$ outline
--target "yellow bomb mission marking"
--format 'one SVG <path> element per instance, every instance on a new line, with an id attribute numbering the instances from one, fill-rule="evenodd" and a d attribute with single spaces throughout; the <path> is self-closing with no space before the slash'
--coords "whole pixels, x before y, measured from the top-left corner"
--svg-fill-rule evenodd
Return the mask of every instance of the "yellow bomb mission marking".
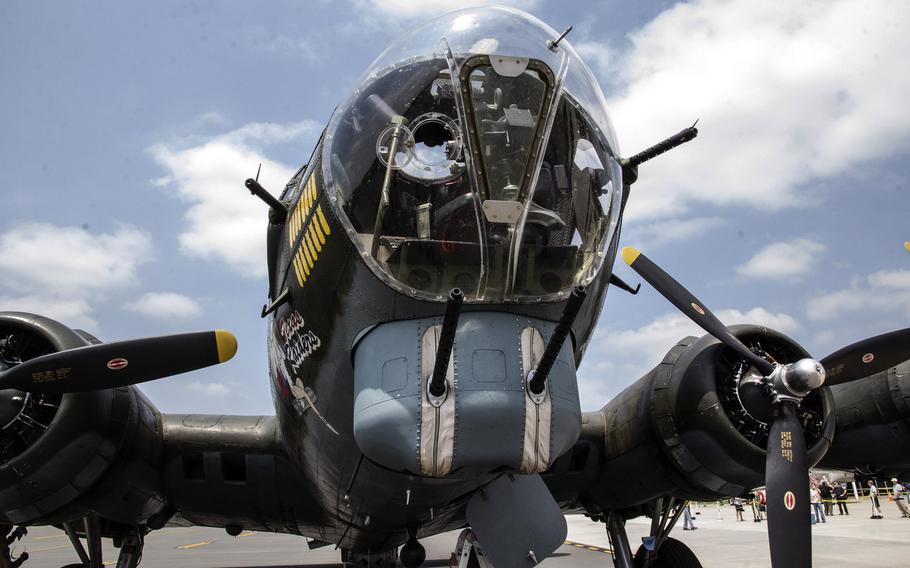
<path id="1" fill-rule="evenodd" d="M 288 228 L 288 237 L 289 245 L 294 252 L 292 263 L 299 286 L 303 287 L 316 263 L 321 252 L 331 232 L 325 216 L 317 200 L 316 175 L 311 173 L 300 196 L 289 217 Z"/>

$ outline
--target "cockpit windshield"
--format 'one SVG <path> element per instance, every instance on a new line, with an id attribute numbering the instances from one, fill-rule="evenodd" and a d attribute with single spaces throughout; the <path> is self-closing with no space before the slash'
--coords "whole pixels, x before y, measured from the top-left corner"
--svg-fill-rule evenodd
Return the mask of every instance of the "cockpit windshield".
<path id="1" fill-rule="evenodd" d="M 461 10 L 429 22 L 389 48 L 374 63 L 354 93 L 334 114 L 325 137 L 322 168 L 331 199 L 369 266 L 389 285 L 421 299 L 443 300 L 450 289 L 460 287 L 469 302 L 538 301 L 563 297 L 573 285 L 590 282 L 600 268 L 618 222 L 622 191 L 615 139 L 596 80 L 566 40 L 553 49 L 546 43 L 559 35 L 535 18 L 512 8 L 488 8 Z"/>

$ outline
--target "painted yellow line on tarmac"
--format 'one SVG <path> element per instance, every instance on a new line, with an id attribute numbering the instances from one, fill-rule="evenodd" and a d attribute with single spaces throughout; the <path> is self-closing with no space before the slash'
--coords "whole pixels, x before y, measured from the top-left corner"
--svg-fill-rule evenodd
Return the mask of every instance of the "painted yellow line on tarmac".
<path id="1" fill-rule="evenodd" d="M 242 537 L 246 537 L 255 536 L 257 533 L 253 531 L 244 531 L 237 536 Z"/>
<path id="2" fill-rule="evenodd" d="M 31 549 L 30 548 L 29 552 L 38 552 L 54 550 L 65 548 L 67 548 L 71 545 L 67 544 L 39 548 Z"/>
<path id="3" fill-rule="evenodd" d="M 112 560 L 110 561 L 106 561 L 102 562 L 102 565 L 105 566 L 115 565 L 117 562 L 116 560 Z"/>
<path id="4" fill-rule="evenodd" d="M 607 554 L 612 554 L 612 549 L 607 548 L 585 544 L 566 540 L 564 544 L 593 551 L 600 552 Z"/>
<path id="5" fill-rule="evenodd" d="M 176 549 L 190 549 L 208 545 L 213 543 L 213 541 L 200 541 L 200 542 L 178 546 L 177 545 Z"/>
<path id="6" fill-rule="evenodd" d="M 41 540 L 57 538 L 64 538 L 67 536 L 64 534 L 61 534 L 57 535 L 48 535 L 46 536 L 30 537 L 34 540 Z"/>

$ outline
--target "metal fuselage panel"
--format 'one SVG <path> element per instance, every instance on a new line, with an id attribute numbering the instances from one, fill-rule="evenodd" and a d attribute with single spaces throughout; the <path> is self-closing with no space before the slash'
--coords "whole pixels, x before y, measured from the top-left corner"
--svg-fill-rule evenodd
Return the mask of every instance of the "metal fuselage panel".
<path id="1" fill-rule="evenodd" d="M 391 321 L 442 316 L 444 303 L 420 301 L 399 293 L 384 283 L 367 266 L 335 212 L 324 186 L 316 157 L 290 196 L 288 220 L 282 226 L 270 225 L 270 233 L 280 228 L 277 245 L 269 251 L 275 255 L 274 291 L 290 290 L 291 298 L 270 316 L 269 349 L 271 383 L 279 430 L 279 442 L 315 490 L 315 498 L 328 514 L 321 534 L 312 536 L 330 542 L 342 541 L 343 548 L 374 549 L 389 547 L 406 540 L 405 525 L 419 523 L 421 536 L 464 525 L 464 507 L 471 492 L 487 479 L 458 477 L 435 479 L 389 471 L 364 458 L 355 478 L 353 474 L 362 455 L 353 436 L 354 386 L 352 348 L 360 335 L 375 325 Z M 602 271 L 589 287 L 588 297 L 573 325 L 575 359 L 578 364 L 601 311 L 616 247 L 614 242 Z M 559 320 L 564 302 L 535 304 L 464 304 L 463 311 L 505 312 L 552 322 Z M 318 147 L 313 156 L 322 155 Z"/>

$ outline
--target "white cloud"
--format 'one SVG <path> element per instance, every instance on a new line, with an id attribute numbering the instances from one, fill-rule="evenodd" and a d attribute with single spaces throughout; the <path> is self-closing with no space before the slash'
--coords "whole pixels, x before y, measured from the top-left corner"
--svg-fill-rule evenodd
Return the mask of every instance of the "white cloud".
<path id="1" fill-rule="evenodd" d="M 62 298 L 51 295 L 44 296 L 40 295 L 30 295 L 14 296 L 0 295 L 0 311 L 17 311 L 38 314 L 58 321 L 74 328 L 97 328 L 98 323 L 92 316 L 92 305 L 85 298 Z"/>
<path id="2" fill-rule="evenodd" d="M 266 28 L 262 26 L 254 26 L 246 30 L 246 45 L 266 51 L 299 57 L 310 64 L 319 58 L 318 50 L 309 34 L 303 32 L 298 36 L 292 36 L 281 34 L 276 34 L 275 30 Z"/>
<path id="3" fill-rule="evenodd" d="M 910 41 L 903 24 L 910 20 L 910 3 L 893 1 L 872 5 L 860 0 L 815 0 L 795 3 L 703 0 L 674 5 L 631 36 L 629 49 L 613 58 L 613 77 L 618 95 L 611 99 L 612 114 L 626 153 L 631 155 L 700 118 L 699 138 L 641 167 L 639 189 L 628 208 L 629 219 L 672 216 L 699 203 L 747 205 L 766 210 L 811 204 L 813 196 L 806 188 L 813 181 L 854 172 L 860 163 L 907 152 L 910 139 L 910 114 L 904 111 L 910 92 L 910 68 L 904 60 Z M 596 47 L 589 44 L 584 49 L 590 53 Z"/>
<path id="4" fill-rule="evenodd" d="M 599 408 L 622 387 L 629 385 L 659 363 L 667 352 L 681 339 L 687 336 L 700 336 L 706 334 L 696 324 L 678 312 L 670 312 L 659 317 L 639 328 L 630 330 L 614 330 L 602 327 L 595 332 L 596 338 L 586 352 L 586 357 L 579 370 L 579 386 L 586 409 Z M 793 317 L 784 313 L 774 313 L 762 307 L 756 307 L 745 312 L 733 309 L 720 310 L 714 313 L 727 325 L 743 323 L 761 325 L 789 334 L 798 329 L 799 325 Z"/>
<path id="5" fill-rule="evenodd" d="M 901 314 L 910 319 L 910 270 L 898 270 L 896 271 L 881 271 L 874 273 L 863 279 L 855 279 L 849 288 L 825 294 L 811 299 L 808 303 L 808 314 L 811 319 L 819 321 L 829 321 L 846 314 L 858 314 L 867 315 L 871 312 L 886 314 Z"/>
<path id="6" fill-rule="evenodd" d="M 62 227 L 41 223 L 28 223 L 15 226 L 0 236 L 0 310 L 26 311 L 48 316 L 72 326 L 95 327 L 97 323 L 92 316 L 93 305 L 111 291 L 125 288 L 136 283 L 137 267 L 151 258 L 151 241 L 145 233 L 133 227 L 121 226 L 111 233 L 94 234 L 77 227 Z"/>
<path id="7" fill-rule="evenodd" d="M 649 250 L 664 244 L 682 241 L 696 237 L 724 225 L 725 221 L 718 217 L 699 217 L 683 219 L 666 219 L 649 222 L 641 222 L 631 225 L 624 234 L 624 241 L 635 242 L 638 247 Z"/>
<path id="8" fill-rule="evenodd" d="M 208 397 L 225 397 L 232 394 L 232 389 L 224 383 L 212 382 L 193 381 L 193 382 L 186 383 L 185 387 L 188 391 Z"/>
<path id="9" fill-rule="evenodd" d="M 616 66 L 621 63 L 617 60 L 618 54 L 607 45 L 591 41 L 581 41 L 573 44 L 574 48 L 592 70 L 601 77 L 610 77 L 616 70 Z"/>
<path id="10" fill-rule="evenodd" d="M 659 363 L 664 354 L 680 339 L 689 335 L 700 336 L 706 333 L 692 321 L 680 313 L 667 313 L 639 329 L 619 331 L 606 330 L 603 351 L 627 355 L 632 354 L 640 354 L 649 361 L 651 366 Z M 733 309 L 720 310 L 715 313 L 719 319 L 727 325 L 746 323 L 761 325 L 786 333 L 796 330 L 799 326 L 794 318 L 784 313 L 773 313 L 762 307 L 757 307 L 745 312 Z"/>
<path id="11" fill-rule="evenodd" d="M 113 233 L 96 235 L 77 227 L 62 227 L 41 223 L 28 223 L 16 226 L 0 236 L 0 288 L 26 293 L 36 292 L 80 295 L 109 288 L 119 288 L 133 283 L 137 266 L 148 259 L 151 249 L 150 239 L 145 233 L 133 227 L 121 226 Z"/>
<path id="12" fill-rule="evenodd" d="M 408 17 L 423 17 L 446 13 L 456 9 L 497 4 L 502 5 L 511 5 L 526 10 L 531 9 L 537 5 L 537 0 L 464 0 L 455 4 L 448 0 L 359 0 L 354 3 L 359 7 L 366 7 L 381 13 L 393 16 Z"/>
<path id="13" fill-rule="evenodd" d="M 158 319 L 187 319 L 199 316 L 201 312 L 201 308 L 196 301 L 182 294 L 167 292 L 146 293 L 137 300 L 124 305 L 124 309 L 148 317 Z"/>
<path id="14" fill-rule="evenodd" d="M 178 237 L 183 252 L 191 256 L 223 261 L 236 272 L 249 277 L 260 277 L 266 274 L 265 253 L 266 207 L 241 186 L 245 179 L 254 175 L 262 163 L 260 182 L 275 194 L 283 188 L 296 169 L 265 157 L 262 148 L 272 143 L 284 143 L 317 133 L 320 127 L 313 120 L 290 124 L 253 123 L 185 148 L 185 143 L 173 145 L 159 144 L 150 149 L 156 161 L 169 172 L 167 176 L 156 181 L 157 185 L 173 185 L 179 198 L 190 204 L 186 214 L 188 226 Z"/>
<path id="15" fill-rule="evenodd" d="M 220 113 L 214 111 L 210 111 L 199 115 L 196 119 L 200 124 L 208 126 L 221 126 L 227 123 L 227 119 Z"/>
<path id="16" fill-rule="evenodd" d="M 320 129 L 322 125 L 310 120 L 305 120 L 300 122 L 284 124 L 270 123 L 250 123 L 218 137 L 220 139 L 234 144 L 248 146 L 273 144 L 278 143 L 285 143 L 298 139 L 303 136 L 316 134 Z"/>
<path id="17" fill-rule="evenodd" d="M 750 260 L 735 269 L 739 275 L 751 278 L 794 281 L 799 279 L 814 269 L 818 263 L 819 255 L 825 251 L 824 245 L 808 239 L 797 239 L 790 241 L 774 243 L 765 247 L 753 256 Z"/>

